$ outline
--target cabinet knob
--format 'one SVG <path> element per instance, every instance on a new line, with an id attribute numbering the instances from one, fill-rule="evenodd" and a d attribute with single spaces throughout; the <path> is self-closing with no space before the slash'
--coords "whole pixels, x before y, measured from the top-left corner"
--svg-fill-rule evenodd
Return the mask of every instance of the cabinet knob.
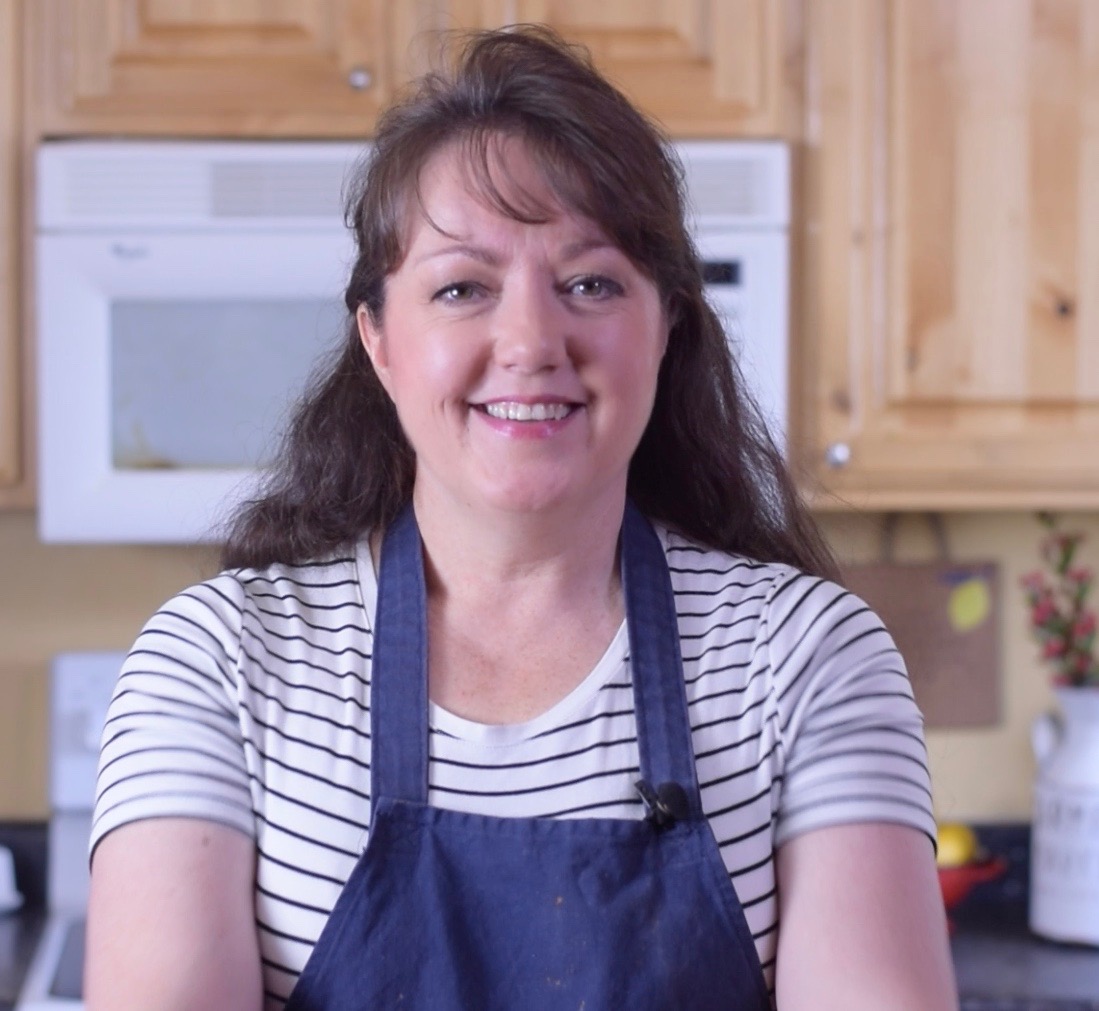
<path id="1" fill-rule="evenodd" d="M 829 445 L 826 449 L 824 455 L 825 461 L 828 467 L 834 469 L 839 469 L 845 467 L 850 461 L 852 455 L 850 447 L 847 443 L 837 442 Z"/>
<path id="2" fill-rule="evenodd" d="M 360 92 L 369 89 L 373 83 L 373 76 L 371 72 L 368 68 L 361 66 L 355 66 L 348 73 L 347 80 L 349 87 Z"/>

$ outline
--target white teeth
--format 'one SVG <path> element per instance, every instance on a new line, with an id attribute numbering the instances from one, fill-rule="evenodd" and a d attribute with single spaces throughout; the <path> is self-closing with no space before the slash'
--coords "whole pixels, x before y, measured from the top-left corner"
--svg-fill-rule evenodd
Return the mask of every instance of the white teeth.
<path id="1" fill-rule="evenodd" d="M 492 402 L 484 405 L 486 411 L 490 416 L 500 419 L 518 421 L 528 421 L 561 420 L 569 414 L 571 409 L 568 405 L 560 403 L 540 403 L 532 404 L 513 402 Z"/>

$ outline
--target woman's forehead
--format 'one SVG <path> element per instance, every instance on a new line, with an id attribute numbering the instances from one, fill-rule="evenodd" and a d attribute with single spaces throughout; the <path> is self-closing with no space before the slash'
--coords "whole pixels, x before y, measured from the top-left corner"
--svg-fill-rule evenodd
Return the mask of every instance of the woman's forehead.
<path id="1" fill-rule="evenodd" d="M 400 246 L 402 263 L 418 237 L 426 237 L 423 226 L 438 235 L 453 239 L 467 238 L 470 227 L 495 217 L 531 225 L 569 224 L 588 239 L 612 243 L 601 224 L 587 216 L 559 193 L 536 151 L 519 138 L 493 136 L 484 144 L 473 145 L 460 140 L 448 142 L 426 158 L 414 184 L 410 184 L 403 202 Z"/>
<path id="2" fill-rule="evenodd" d="M 408 209 L 411 218 L 422 216 L 431 222 L 457 205 L 466 205 L 472 200 L 504 216 L 532 224 L 545 223 L 562 216 L 581 218 L 600 228 L 554 184 L 561 171 L 551 172 L 544 157 L 527 142 L 518 137 L 496 134 L 482 138 L 468 137 L 449 142 L 427 158 L 420 171 Z M 585 189 L 586 181 L 578 177 L 574 190 Z"/>

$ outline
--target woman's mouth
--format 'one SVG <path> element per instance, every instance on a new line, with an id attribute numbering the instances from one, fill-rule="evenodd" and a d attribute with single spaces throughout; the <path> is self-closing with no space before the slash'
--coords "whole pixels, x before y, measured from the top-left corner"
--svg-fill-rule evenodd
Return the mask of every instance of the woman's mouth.
<path id="1" fill-rule="evenodd" d="M 481 409 L 492 417 L 502 420 L 517 421 L 554 421 L 564 419 L 575 409 L 575 405 L 558 402 L 546 403 L 533 403 L 498 401 L 481 405 Z"/>

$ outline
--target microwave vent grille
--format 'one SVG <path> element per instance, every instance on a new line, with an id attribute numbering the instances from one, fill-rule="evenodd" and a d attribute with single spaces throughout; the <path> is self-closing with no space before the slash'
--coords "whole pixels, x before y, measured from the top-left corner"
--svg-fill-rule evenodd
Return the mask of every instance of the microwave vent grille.
<path id="1" fill-rule="evenodd" d="M 230 228 L 245 222 L 254 227 L 343 227 L 343 196 L 350 169 L 363 157 L 364 145 L 346 142 L 204 142 L 54 141 L 40 146 L 38 224 L 44 229 L 138 227 Z M 675 145 L 682 161 L 696 229 L 701 232 L 732 228 L 756 230 L 789 225 L 789 171 L 787 146 L 775 141 L 720 142 L 686 141 Z"/>
<path id="2" fill-rule="evenodd" d="M 762 141 L 721 144 L 687 141 L 676 145 L 684 171 L 686 191 L 689 195 L 696 229 L 703 232 L 721 228 L 756 229 L 785 228 L 789 222 L 789 164 L 787 147 L 780 142 Z"/>
<path id="3" fill-rule="evenodd" d="M 68 211 L 76 218 L 115 215 L 124 218 L 170 215 L 222 218 L 342 217 L 341 201 L 347 166 L 340 162 L 284 162 L 236 161 L 172 164 L 162 158 L 150 163 L 90 158 L 73 165 L 67 179 Z M 743 221 L 764 215 L 771 204 L 770 186 L 772 174 L 756 161 L 728 159 L 689 164 L 687 168 L 688 189 L 698 216 L 735 217 Z"/>
<path id="4" fill-rule="evenodd" d="M 752 218 L 758 215 L 760 210 L 767 207 L 766 180 L 759 171 L 759 167 L 755 162 L 730 160 L 726 162 L 706 162 L 692 166 L 688 171 L 688 191 L 691 195 L 695 210 L 700 215 L 734 215 L 740 218 Z"/>
<path id="5" fill-rule="evenodd" d="M 142 223 L 185 222 L 199 223 L 238 220 L 322 219 L 340 225 L 343 219 L 342 198 L 349 163 L 338 159 L 268 160 L 237 158 L 198 160 L 163 157 L 120 157 L 89 154 L 63 162 L 58 195 L 62 196 L 62 219 L 71 223 L 108 221 Z"/>
<path id="6" fill-rule="evenodd" d="M 343 189 L 346 166 L 338 162 L 258 162 L 237 161 L 213 164 L 211 175 L 211 214 L 215 217 L 247 218 L 252 217 L 342 217 L 341 196 Z"/>
<path id="7" fill-rule="evenodd" d="M 198 166 L 184 161 L 174 163 L 160 159 L 103 157 L 85 156 L 65 164 L 64 189 L 66 213 L 74 220 L 115 216 L 124 220 L 167 215 L 189 217 L 203 214 L 208 202 L 206 181 Z"/>

